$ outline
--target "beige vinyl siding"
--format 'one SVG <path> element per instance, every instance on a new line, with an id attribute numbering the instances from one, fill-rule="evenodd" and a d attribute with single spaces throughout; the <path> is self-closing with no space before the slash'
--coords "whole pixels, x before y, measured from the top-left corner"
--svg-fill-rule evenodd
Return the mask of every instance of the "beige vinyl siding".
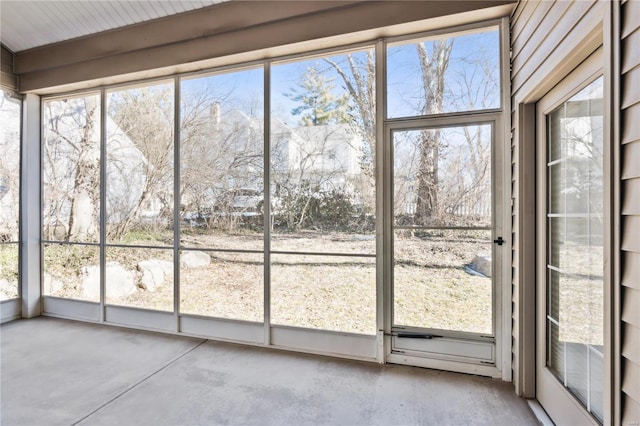
<path id="1" fill-rule="evenodd" d="M 571 34 L 582 34 L 595 27 L 602 18 L 605 10 L 605 1 L 552 2 L 542 1 L 551 4 L 556 9 L 545 15 L 542 21 L 534 21 L 530 19 L 522 26 L 519 22 L 515 21 L 511 32 L 514 37 L 527 27 L 533 27 L 535 30 L 526 42 L 522 44 L 521 52 L 514 45 L 512 55 L 512 93 L 516 99 L 520 91 L 527 93 L 542 85 L 549 85 L 548 90 L 558 81 L 548 78 L 547 71 L 555 69 L 559 74 L 568 74 L 561 66 L 572 63 L 560 60 L 570 52 L 580 53 L 585 42 L 582 38 L 572 37 Z M 537 0 L 520 2 L 518 7 L 526 3 L 537 2 Z M 525 18 L 522 14 L 520 19 Z"/>
<path id="2" fill-rule="evenodd" d="M 621 5 L 621 40 L 620 44 L 621 64 L 621 175 L 622 182 L 621 203 L 622 225 L 621 252 L 621 289 L 621 332 L 622 414 L 621 419 L 623 425 L 640 424 L 640 1 L 627 1 Z"/>
<path id="3" fill-rule="evenodd" d="M 519 1 L 511 16 L 512 64 L 511 78 L 512 92 L 512 190 L 513 238 L 512 253 L 514 258 L 512 262 L 513 290 L 513 331 L 514 382 L 517 394 L 527 397 L 535 397 L 534 368 L 534 355 L 530 345 L 534 345 L 535 269 L 535 211 L 535 140 L 520 141 L 524 127 L 536 126 L 533 122 L 528 122 L 522 114 L 535 115 L 534 107 L 522 108 L 524 103 L 533 103 L 556 84 L 601 43 L 601 38 L 596 34 L 585 41 L 582 35 L 597 24 L 603 17 L 606 5 L 604 1 L 532 1 Z M 573 57 L 566 60 L 567 52 L 575 52 Z"/>
<path id="4" fill-rule="evenodd" d="M 633 143 L 637 143 L 640 139 L 640 123 L 638 119 L 640 116 L 640 104 L 637 103 L 622 110 L 622 144 Z M 623 82 L 624 80 L 624 74 L 623 76 Z"/>
<path id="5" fill-rule="evenodd" d="M 1 50 L 0 65 L 0 88 L 12 91 L 17 91 L 17 79 L 13 72 L 14 62 L 14 54 L 7 49 L 2 45 L 0 49 Z"/>
<path id="6" fill-rule="evenodd" d="M 513 190 L 513 273 L 514 333 L 513 340 L 515 390 L 526 396 L 531 396 L 532 390 L 522 383 L 527 377 L 520 364 L 527 354 L 520 353 L 522 349 L 523 332 L 530 331 L 523 322 L 523 294 L 530 286 L 532 277 L 526 273 L 526 237 L 530 229 L 526 219 L 527 209 L 535 200 L 534 195 L 525 190 L 528 170 L 527 160 L 535 161 L 521 151 L 529 149 L 531 141 L 521 141 L 523 104 L 534 103 L 574 68 L 589 52 L 602 42 L 603 36 L 593 32 L 592 28 L 597 28 L 611 3 L 603 0 L 581 1 L 544 1 L 533 0 L 519 2 L 511 17 L 512 61 L 512 112 L 513 134 L 512 148 Z M 613 286 L 620 286 L 620 337 L 620 360 L 621 420 L 624 425 L 640 424 L 640 136 L 640 1 L 630 0 L 620 4 L 620 37 L 614 37 L 614 44 L 619 43 L 620 60 L 619 64 L 620 74 L 613 77 L 620 80 L 620 139 L 612 142 L 619 155 L 621 180 L 614 182 L 620 193 L 620 250 L 612 255 L 620 259 L 620 277 L 614 277 Z"/>

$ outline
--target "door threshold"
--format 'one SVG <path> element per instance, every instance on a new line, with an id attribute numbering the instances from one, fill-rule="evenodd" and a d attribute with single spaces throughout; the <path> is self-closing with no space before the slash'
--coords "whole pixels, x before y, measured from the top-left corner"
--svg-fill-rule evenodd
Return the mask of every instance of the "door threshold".
<path id="1" fill-rule="evenodd" d="M 392 353 L 386 356 L 386 363 L 408 365 L 417 367 L 441 370 L 458 373 L 469 374 L 494 378 L 499 379 L 502 377 L 500 370 L 494 365 L 487 365 L 472 363 L 461 362 L 460 360 L 449 360 L 441 358 L 435 358 L 396 353 Z"/>
<path id="2" fill-rule="evenodd" d="M 555 425 L 544 409 L 536 399 L 528 399 L 527 402 L 534 415 L 541 425 L 546 426 L 555 426 Z"/>

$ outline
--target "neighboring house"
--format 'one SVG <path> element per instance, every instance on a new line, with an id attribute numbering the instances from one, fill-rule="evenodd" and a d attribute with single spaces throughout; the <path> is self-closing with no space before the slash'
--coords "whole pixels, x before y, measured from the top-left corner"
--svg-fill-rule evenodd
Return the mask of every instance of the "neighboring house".
<path id="1" fill-rule="evenodd" d="M 326 125 L 292 128 L 278 120 L 274 120 L 272 132 L 272 169 L 273 181 L 282 185 L 296 186 L 307 185 L 312 192 L 330 191 L 334 190 L 354 194 L 354 181 L 362 173 L 361 162 L 363 151 L 363 140 L 349 124 L 330 124 Z"/>
<path id="2" fill-rule="evenodd" d="M 216 205 L 218 199 L 223 198 L 231 191 L 246 190 L 263 191 L 263 168 L 264 133 L 262 119 L 250 117 L 241 111 L 234 109 L 221 113 L 219 106 L 213 105 L 210 118 L 198 126 L 197 132 L 190 133 L 191 140 L 184 142 L 182 149 L 182 181 L 183 188 L 182 203 L 188 210 L 201 209 Z M 334 124 L 310 127 L 292 127 L 275 118 L 271 124 L 271 166 L 272 196 L 279 197 L 283 191 L 296 192 L 303 190 L 314 193 L 335 191 L 344 192 L 356 197 L 357 189 L 356 180 L 361 175 L 362 139 L 348 124 Z"/>
<path id="3" fill-rule="evenodd" d="M 45 119 L 43 162 L 43 226 L 52 231 L 49 235 L 58 239 L 70 233 L 80 239 L 97 239 L 96 219 L 99 214 L 99 200 L 95 198 L 99 192 L 100 180 L 100 129 L 96 126 L 86 126 L 86 112 L 91 106 L 82 100 L 77 100 L 73 103 L 59 102 L 54 101 L 48 104 Z M 146 170 L 149 166 L 143 154 L 111 118 L 107 116 L 107 188 L 106 197 L 107 223 L 118 223 L 124 221 L 134 210 L 137 204 L 142 201 L 143 205 L 138 214 L 142 217 L 157 217 L 162 204 L 153 196 L 145 200 L 141 200 L 145 192 Z M 84 134 L 88 131 L 88 140 L 83 140 Z M 78 174 L 80 168 L 84 169 L 80 178 Z M 70 220 L 73 213 L 73 225 Z"/>

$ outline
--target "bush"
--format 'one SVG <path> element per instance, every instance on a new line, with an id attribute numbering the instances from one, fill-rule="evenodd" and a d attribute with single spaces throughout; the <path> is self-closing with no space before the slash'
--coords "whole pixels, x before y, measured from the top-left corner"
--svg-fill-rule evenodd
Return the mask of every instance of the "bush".
<path id="1" fill-rule="evenodd" d="M 330 230 L 339 231 L 355 231 L 354 226 L 360 223 L 359 212 L 350 195 L 341 191 L 331 190 L 333 191 L 304 192 L 283 197 L 281 207 L 276 216 L 275 225 L 291 231 L 302 229 Z"/>

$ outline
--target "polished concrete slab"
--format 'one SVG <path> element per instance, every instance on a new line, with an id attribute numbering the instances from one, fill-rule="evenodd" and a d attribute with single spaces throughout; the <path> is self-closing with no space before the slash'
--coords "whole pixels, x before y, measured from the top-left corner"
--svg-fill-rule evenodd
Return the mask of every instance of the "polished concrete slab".
<path id="1" fill-rule="evenodd" d="M 525 401 L 515 396 L 511 384 L 487 378 L 395 365 L 384 365 L 294 353 L 48 318 L 10 322 L 0 327 L 1 349 L 1 425 L 18 425 L 79 424 L 84 425 L 205 425 L 226 424 L 294 425 L 317 424 L 342 425 L 484 424 L 489 425 L 533 425 L 538 423 Z"/>

